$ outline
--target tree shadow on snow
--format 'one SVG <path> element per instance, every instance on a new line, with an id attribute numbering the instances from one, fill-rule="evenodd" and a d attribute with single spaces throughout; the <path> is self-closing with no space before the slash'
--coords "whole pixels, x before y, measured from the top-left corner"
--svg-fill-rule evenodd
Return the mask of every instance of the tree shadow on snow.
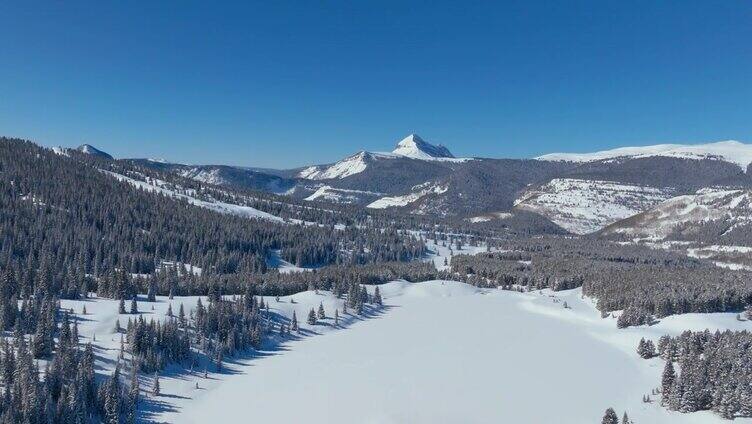
<path id="1" fill-rule="evenodd" d="M 372 305 L 366 305 L 361 316 L 351 312 L 340 314 L 340 323 L 335 326 L 333 316 L 318 321 L 316 325 L 300 329 L 298 333 L 292 332 L 281 335 L 279 331 L 280 325 L 291 326 L 291 319 L 274 311 L 262 312 L 262 318 L 270 329 L 259 349 L 250 349 L 223 357 L 222 368 L 218 370 L 214 361 L 201 352 L 195 351 L 191 363 L 172 363 L 159 373 L 160 378 L 167 378 L 185 381 L 195 381 L 200 384 L 196 390 L 204 390 L 202 382 L 218 380 L 222 376 L 241 375 L 250 372 L 256 361 L 275 356 L 291 350 L 291 343 L 321 334 L 315 328 L 331 328 L 345 329 L 354 323 L 381 317 L 394 307 L 386 305 L 379 307 Z M 168 401 L 176 399 L 189 400 L 193 398 L 176 394 L 162 392 L 159 396 L 147 395 L 145 389 L 153 386 L 152 378 L 141 376 L 143 395 L 140 400 L 138 422 L 158 423 L 157 418 L 162 413 L 178 412 L 179 408 Z M 98 358 L 106 362 L 106 358 Z"/>

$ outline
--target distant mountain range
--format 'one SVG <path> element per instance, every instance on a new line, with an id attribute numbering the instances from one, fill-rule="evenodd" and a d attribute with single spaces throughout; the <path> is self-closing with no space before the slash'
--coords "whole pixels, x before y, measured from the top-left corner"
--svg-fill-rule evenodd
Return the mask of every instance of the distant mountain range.
<path id="1" fill-rule="evenodd" d="M 660 213 L 652 213 L 680 196 L 701 196 L 709 190 L 749 190 L 752 186 L 752 145 L 731 141 L 694 145 L 667 144 L 641 147 L 627 147 L 591 153 L 552 153 L 532 159 L 457 158 L 444 146 L 432 144 L 414 133 L 399 141 L 392 152 L 360 151 L 337 162 L 285 170 L 260 169 L 220 165 L 185 165 L 147 159 L 127 159 L 133 163 L 210 184 L 272 193 L 307 202 L 347 204 L 373 211 L 388 209 L 400 213 L 464 220 L 477 225 L 504 225 L 512 220 L 523 220 L 536 228 L 557 228 L 562 232 L 581 234 L 595 233 L 604 229 L 611 234 L 619 232 L 648 236 L 644 232 L 627 230 L 629 223 L 640 222 L 639 226 L 647 228 L 647 221 L 656 221 Z M 83 145 L 78 151 L 102 157 L 111 157 L 93 146 Z"/>

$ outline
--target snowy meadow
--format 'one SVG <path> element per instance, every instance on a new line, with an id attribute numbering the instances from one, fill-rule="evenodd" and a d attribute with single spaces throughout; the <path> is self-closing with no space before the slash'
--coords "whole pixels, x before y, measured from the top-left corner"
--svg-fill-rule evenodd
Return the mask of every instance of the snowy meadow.
<path id="1" fill-rule="evenodd" d="M 663 334 L 677 335 L 686 330 L 745 329 L 751 324 L 736 319 L 736 314 L 691 314 L 668 317 L 655 325 L 617 329 L 614 317 L 601 318 L 590 299 L 584 298 L 579 289 L 561 292 L 539 291 L 525 293 L 479 288 L 452 281 L 404 282 L 398 281 L 379 286 L 385 305 L 368 311 L 362 318 L 342 311 L 343 301 L 325 291 L 310 291 L 280 298 L 264 297 L 272 315 L 289 318 L 295 310 L 301 331 L 299 335 L 271 337 L 259 351 L 237 358 L 228 358 L 219 373 L 208 363 L 196 363 L 192 370 L 173 365 L 160 375 L 160 394 L 148 396 L 140 418 L 149 422 L 202 423 L 218 419 L 238 423 L 250 416 L 255 420 L 278 422 L 341 423 L 363 422 L 368 423 L 542 422 L 573 423 L 598 422 L 605 408 L 614 407 L 620 416 L 625 410 L 635 423 L 720 423 L 724 420 L 709 412 L 684 414 L 663 409 L 651 391 L 659 385 L 663 362 L 660 358 L 645 360 L 637 356 L 636 347 L 641 337 L 657 340 Z M 62 307 L 79 312 L 86 306 L 88 315 L 81 317 L 80 332 L 85 341 L 92 341 L 102 368 L 114 367 L 120 348 L 120 335 L 112 333 L 118 319 L 123 327 L 129 316 L 117 314 L 117 302 L 99 299 L 90 301 L 63 301 Z M 169 306 L 175 312 L 181 302 L 189 315 L 198 297 L 159 298 L 155 303 L 139 302 L 140 313 L 163 320 Z M 322 305 L 328 316 L 312 325 L 305 321 L 305 313 Z M 153 378 L 141 381 L 146 388 L 153 384 Z M 335 309 L 340 314 L 336 326 L 332 314 Z M 643 403 L 643 395 L 651 396 L 651 402 Z"/>

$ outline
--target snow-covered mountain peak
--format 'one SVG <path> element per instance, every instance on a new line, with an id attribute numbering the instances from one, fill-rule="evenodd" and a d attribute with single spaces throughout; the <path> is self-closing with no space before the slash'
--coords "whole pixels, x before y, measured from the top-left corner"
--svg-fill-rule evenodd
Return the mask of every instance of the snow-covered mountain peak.
<path id="1" fill-rule="evenodd" d="M 81 144 L 77 149 L 79 152 L 95 156 L 97 156 L 109 159 L 113 159 L 113 157 L 107 153 L 98 149 L 93 146 L 89 144 Z"/>
<path id="2" fill-rule="evenodd" d="M 553 153 L 534 158 L 540 160 L 555 161 L 588 162 L 622 157 L 639 158 L 659 156 L 692 159 L 711 159 L 720 160 L 735 164 L 745 170 L 752 162 L 752 144 L 745 144 L 735 140 L 729 140 L 710 143 L 693 145 L 671 144 L 665 144 L 636 147 L 624 147 L 590 153 Z"/>
<path id="3" fill-rule="evenodd" d="M 455 158 L 448 149 L 442 145 L 434 145 L 425 141 L 421 137 L 416 134 L 410 134 L 399 142 L 392 153 L 402 156 L 418 159 L 451 158 Z"/>

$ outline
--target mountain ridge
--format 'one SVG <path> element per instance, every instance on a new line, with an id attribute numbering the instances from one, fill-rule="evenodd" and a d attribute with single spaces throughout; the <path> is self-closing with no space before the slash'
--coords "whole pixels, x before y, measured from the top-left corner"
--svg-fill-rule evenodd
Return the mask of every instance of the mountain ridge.
<path id="1" fill-rule="evenodd" d="M 734 163 L 745 171 L 752 162 L 752 144 L 747 144 L 734 140 L 721 141 L 701 144 L 663 144 L 643 146 L 628 146 L 612 149 L 586 153 L 552 153 L 535 157 L 536 160 L 557 161 L 567 161 L 581 163 L 623 158 L 670 157 L 689 159 L 714 159 Z"/>

